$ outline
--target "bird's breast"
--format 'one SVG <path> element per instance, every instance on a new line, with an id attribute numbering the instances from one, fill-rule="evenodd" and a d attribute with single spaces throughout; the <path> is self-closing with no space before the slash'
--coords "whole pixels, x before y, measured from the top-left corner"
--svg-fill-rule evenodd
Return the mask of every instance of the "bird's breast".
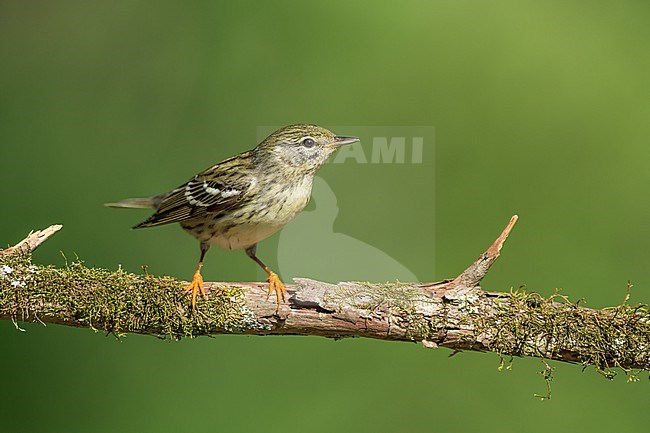
<path id="1" fill-rule="evenodd" d="M 293 182 L 269 182 L 260 186 L 260 188 L 257 200 L 252 200 L 250 205 L 256 215 L 258 220 L 273 224 L 279 224 L 283 225 L 287 223 L 303 210 L 310 199 L 313 177 L 306 177 Z"/>

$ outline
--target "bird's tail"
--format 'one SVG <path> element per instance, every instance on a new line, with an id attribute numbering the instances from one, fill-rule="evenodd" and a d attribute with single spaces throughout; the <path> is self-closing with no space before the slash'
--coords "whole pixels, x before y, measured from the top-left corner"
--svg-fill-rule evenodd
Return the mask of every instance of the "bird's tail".
<path id="1" fill-rule="evenodd" d="M 157 196 L 151 196 L 153 197 L 141 198 L 131 198 L 127 199 L 114 203 L 106 203 L 105 206 L 113 208 L 155 208 L 157 204 Z"/>

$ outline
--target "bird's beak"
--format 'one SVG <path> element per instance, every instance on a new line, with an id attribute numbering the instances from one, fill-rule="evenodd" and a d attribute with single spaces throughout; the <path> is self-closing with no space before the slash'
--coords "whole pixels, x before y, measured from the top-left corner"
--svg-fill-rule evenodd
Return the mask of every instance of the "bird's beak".
<path id="1" fill-rule="evenodd" d="M 356 137 L 355 137 L 336 136 L 338 137 L 335 137 L 335 141 L 326 146 L 327 147 L 332 148 L 336 148 L 341 146 L 346 145 L 352 144 L 360 141 L 360 139 Z"/>

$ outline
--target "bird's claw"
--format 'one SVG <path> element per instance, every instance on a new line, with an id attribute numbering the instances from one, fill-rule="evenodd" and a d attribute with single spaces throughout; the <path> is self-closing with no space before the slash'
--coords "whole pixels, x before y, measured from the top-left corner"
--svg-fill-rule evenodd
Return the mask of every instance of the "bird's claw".
<path id="1" fill-rule="evenodd" d="M 196 303 L 197 294 L 199 291 L 205 300 L 206 293 L 204 287 L 204 282 L 201 274 L 197 271 L 194 275 L 193 279 L 186 289 L 185 294 L 192 293 L 191 303 L 191 307 L 194 311 Z"/>
<path id="2" fill-rule="evenodd" d="M 275 291 L 278 309 L 282 302 L 286 302 L 287 296 L 287 292 L 284 285 L 280 279 L 277 274 L 271 271 L 267 280 L 269 284 L 267 295 L 267 301 L 271 294 Z"/>

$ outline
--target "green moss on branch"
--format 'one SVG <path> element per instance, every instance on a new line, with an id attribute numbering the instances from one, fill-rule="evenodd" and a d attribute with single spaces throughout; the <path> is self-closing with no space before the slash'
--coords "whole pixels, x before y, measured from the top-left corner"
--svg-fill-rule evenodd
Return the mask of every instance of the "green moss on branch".
<path id="1" fill-rule="evenodd" d="M 38 266 L 31 263 L 31 256 L 23 254 L 0 255 L 0 317 L 10 317 L 15 321 L 47 321 L 97 329 L 118 335 L 129 332 L 154 334 L 176 338 L 223 332 L 240 332 L 258 327 L 258 323 L 246 307 L 242 288 L 226 287 L 210 292 L 206 300 L 202 301 L 200 311 L 189 312 L 188 299 L 183 293 L 183 283 L 171 277 L 155 277 L 148 275 L 138 275 L 118 269 L 114 272 L 102 269 L 87 268 L 82 262 L 73 262 L 60 269 L 50 266 Z"/>
<path id="2" fill-rule="evenodd" d="M 613 368 L 620 367 L 632 381 L 636 379 L 636 375 L 632 368 L 650 370 L 650 312 L 645 305 L 632 306 L 627 304 L 627 300 L 618 306 L 599 310 L 585 308 L 557 293 L 547 298 L 543 297 L 536 293 L 528 293 L 524 291 L 516 291 L 496 301 L 496 313 L 479 325 L 477 331 L 487 333 L 488 349 L 497 353 L 520 356 L 535 356 L 550 359 L 560 359 L 595 366 L 598 372 L 610 379 L 616 374 Z"/>

